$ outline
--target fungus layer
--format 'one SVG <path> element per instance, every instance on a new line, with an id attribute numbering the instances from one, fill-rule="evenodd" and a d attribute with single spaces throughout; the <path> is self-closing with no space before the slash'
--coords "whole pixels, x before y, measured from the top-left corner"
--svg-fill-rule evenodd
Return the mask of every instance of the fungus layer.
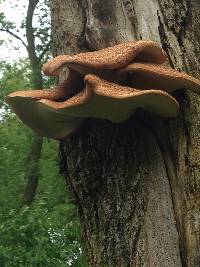
<path id="1" fill-rule="evenodd" d="M 134 113 L 135 109 L 142 108 L 166 117 L 172 117 L 176 116 L 179 110 L 179 104 L 172 96 L 160 90 L 138 90 L 134 88 L 122 86 L 105 80 L 95 75 L 90 74 L 85 76 L 86 87 L 80 93 L 65 101 L 60 102 L 44 99 L 40 100 L 39 102 L 52 108 L 53 110 L 58 111 L 67 116 L 73 116 L 81 118 L 88 118 L 90 117 L 108 119 L 113 122 L 121 122 L 131 117 Z"/>
<path id="2" fill-rule="evenodd" d="M 135 87 L 141 89 L 147 89 L 152 88 L 157 89 L 161 89 L 167 92 L 173 91 L 177 89 L 184 88 L 189 89 L 197 93 L 200 93 L 200 80 L 197 79 L 186 74 L 165 66 L 159 64 L 143 63 L 136 62 L 128 65 L 124 68 L 119 70 L 117 74 L 120 76 L 124 74 L 124 79 L 128 79 L 130 84 Z M 129 75 L 126 78 L 125 75 Z"/>
<path id="3" fill-rule="evenodd" d="M 41 136 L 57 139 L 61 139 L 67 137 L 73 133 L 73 132 L 79 128 L 83 121 L 81 118 L 66 116 L 50 108 L 46 105 L 42 104 L 34 98 L 20 95 L 20 96 L 15 95 L 15 96 L 7 96 L 7 102 L 11 107 L 12 109 L 21 120 L 25 124 L 38 134 Z"/>
<path id="4" fill-rule="evenodd" d="M 167 93 L 177 89 L 185 87 L 199 93 L 200 91 L 200 81 L 188 75 L 166 67 L 162 65 L 166 59 L 166 54 L 155 42 L 149 41 L 132 41 L 109 47 L 95 52 L 81 53 L 73 56 L 65 55 L 61 55 L 51 60 L 43 66 L 44 73 L 51 76 L 59 76 L 61 70 L 68 68 L 68 75 L 66 80 L 60 85 L 52 90 L 47 89 L 39 90 L 20 91 L 12 93 L 5 98 L 7 102 L 22 121 L 28 126 L 40 135 L 57 139 L 65 138 L 77 130 L 85 119 L 93 117 L 107 119 L 113 122 L 123 122 L 132 116 L 137 108 L 141 108 L 165 117 L 172 117 L 176 116 L 179 110 L 179 104 L 172 96 Z"/>
<path id="5" fill-rule="evenodd" d="M 62 67 L 66 65 L 72 69 L 76 70 L 84 75 L 90 73 L 95 73 L 100 70 L 118 69 L 124 67 L 130 63 L 136 61 L 160 63 L 160 64 L 165 62 L 167 58 L 166 54 L 155 42 L 151 41 L 132 41 L 123 43 L 97 51 L 77 54 L 72 56 L 68 55 L 62 55 L 58 56 L 51 60 L 43 66 L 43 70 L 44 74 L 51 76 L 58 76 Z"/>

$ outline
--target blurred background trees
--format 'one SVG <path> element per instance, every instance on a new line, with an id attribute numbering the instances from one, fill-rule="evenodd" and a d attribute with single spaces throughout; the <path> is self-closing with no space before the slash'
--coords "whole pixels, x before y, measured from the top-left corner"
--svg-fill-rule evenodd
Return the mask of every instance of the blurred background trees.
<path id="1" fill-rule="evenodd" d="M 49 88 L 55 84 L 54 80 L 43 77 L 41 71 L 42 64 L 51 57 L 50 48 L 50 9 L 51 1 L 39 1 L 32 0 L 26 1 L 4 2 L 0 2 L 1 11 L 7 8 L 6 12 L 0 12 L 0 49 L 5 52 L 0 60 L 0 137 L 0 235 L 0 267 L 21 266 L 86 266 L 80 236 L 80 228 L 76 210 L 69 197 L 64 179 L 60 176 L 57 158 L 58 145 L 57 141 L 45 139 L 36 136 L 16 118 L 4 101 L 4 97 L 13 91 L 44 87 Z M 33 146 L 38 145 L 40 150 L 34 166 L 31 157 L 34 150 Z M 17 14 L 12 20 L 8 17 L 9 12 Z M 24 47 L 27 54 L 20 48 Z M 30 188 L 33 189 L 30 196 Z M 21 51 L 21 55 L 16 56 Z"/>
<path id="2" fill-rule="evenodd" d="M 5 33 L 9 35 L 14 41 L 18 40 L 25 50 L 27 54 L 31 72 L 30 79 L 32 88 L 43 88 L 43 79 L 41 70 L 42 64 L 46 58 L 49 54 L 51 41 L 50 34 L 50 1 L 45 2 L 37 0 L 30 0 L 22 4 L 21 2 L 21 7 L 25 10 L 27 10 L 23 12 L 24 17 L 20 18 L 15 17 L 8 19 L 3 12 L 0 15 L 0 31 Z M 23 204 L 31 204 L 35 197 L 37 189 L 39 178 L 39 164 L 42 148 L 43 138 L 32 132 L 32 136 L 30 146 L 27 157 L 29 164 L 26 165 L 25 178 L 27 181 L 24 191 L 22 201 Z M 18 0 L 12 8 L 18 8 L 19 2 Z"/>

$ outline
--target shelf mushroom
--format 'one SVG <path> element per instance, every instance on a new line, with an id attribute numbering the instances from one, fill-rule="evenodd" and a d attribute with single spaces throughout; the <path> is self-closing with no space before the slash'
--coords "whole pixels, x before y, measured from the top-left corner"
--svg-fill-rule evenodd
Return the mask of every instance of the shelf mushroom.
<path id="1" fill-rule="evenodd" d="M 132 116 L 137 108 L 142 108 L 166 117 L 172 117 L 176 116 L 179 110 L 179 104 L 172 96 L 160 90 L 139 90 L 129 87 L 122 86 L 114 83 L 109 82 L 93 74 L 85 75 L 85 88 L 74 96 L 62 102 L 57 102 L 52 99 L 56 96 L 55 91 L 50 92 L 50 90 L 28 91 L 10 94 L 7 98 L 7 101 L 14 111 L 22 121 L 39 134 L 43 136 L 59 139 L 66 137 L 72 133 L 81 125 L 83 118 L 100 118 L 107 119 L 113 122 L 123 122 Z"/>
<path id="2" fill-rule="evenodd" d="M 38 91 L 35 91 L 36 95 L 26 94 L 30 91 L 24 91 L 17 95 L 17 93 L 11 94 L 7 96 L 6 100 L 12 109 L 21 120 L 25 124 L 38 134 L 41 136 L 46 137 L 57 139 L 61 139 L 72 134 L 76 129 L 80 127 L 80 126 L 83 121 L 81 118 L 76 117 L 66 117 L 65 114 L 62 114 L 50 108 L 46 105 L 42 105 L 36 97 Z"/>
<path id="3" fill-rule="evenodd" d="M 101 73 L 101 71 L 117 69 L 121 68 L 129 64 L 134 61 L 145 62 L 151 62 L 161 64 L 165 62 L 167 58 L 166 53 L 155 42 L 147 40 L 149 41 L 132 41 L 126 42 L 110 47 L 102 49 L 97 51 L 84 53 L 80 53 L 76 55 L 62 55 L 58 56 L 46 63 L 43 67 L 43 71 L 46 75 L 51 76 L 58 76 L 62 67 L 67 66 L 72 69 L 76 70 L 80 73 L 84 75 L 89 74 Z"/>
<path id="4" fill-rule="evenodd" d="M 124 68 L 120 69 L 117 74 L 119 76 L 128 74 L 130 78 L 128 78 L 130 85 L 135 87 L 139 89 L 149 89 L 147 88 L 161 89 L 167 92 L 171 92 L 177 89 L 184 88 L 189 89 L 197 93 L 200 93 L 200 80 L 197 79 L 186 74 L 165 66 L 159 64 L 145 63 L 136 62 L 128 65 Z M 124 75 L 124 79 L 126 79 L 125 77 Z"/>
<path id="5" fill-rule="evenodd" d="M 80 93 L 65 101 L 60 102 L 44 99 L 38 101 L 53 110 L 69 116 L 81 118 L 91 118 L 89 117 L 107 119 L 113 122 L 122 122 L 130 118 L 134 113 L 137 108 L 143 108 L 151 112 L 153 112 L 165 117 L 175 117 L 179 110 L 179 104 L 172 96 L 167 93 L 160 90 L 138 90 L 134 88 L 122 86 L 105 80 L 93 74 L 89 74 L 85 76 L 85 88 Z"/>
<path id="6" fill-rule="evenodd" d="M 175 98 L 166 93 L 183 87 L 187 87 L 199 93 L 200 85 L 200 81 L 187 75 L 161 65 L 166 59 L 166 54 L 155 42 L 149 41 L 132 42 L 121 43 L 121 44 L 94 52 L 82 53 L 72 56 L 66 55 L 62 55 L 55 58 L 46 63 L 43 68 L 44 73 L 48 75 L 59 76 L 60 72 L 63 68 L 67 67 L 69 71 L 67 79 L 63 83 L 53 90 L 44 89 L 40 90 L 21 91 L 12 93 L 5 98 L 7 102 L 22 121 L 40 135 L 47 137 L 58 139 L 66 138 L 79 128 L 83 121 L 88 118 L 100 118 L 107 119 L 113 122 L 122 122 L 130 118 L 134 113 L 137 108 L 142 108 L 148 111 L 153 112 L 166 117 L 175 117 L 178 113 L 179 109 L 179 105 Z"/>

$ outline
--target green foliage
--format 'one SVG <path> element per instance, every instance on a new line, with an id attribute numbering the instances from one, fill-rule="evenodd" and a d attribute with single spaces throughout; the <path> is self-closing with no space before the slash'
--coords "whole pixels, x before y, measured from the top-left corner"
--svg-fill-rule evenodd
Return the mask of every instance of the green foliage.
<path id="1" fill-rule="evenodd" d="M 70 207 L 70 205 L 55 206 L 55 208 L 50 207 L 46 201 L 42 200 L 31 207 L 25 207 L 19 211 L 11 210 L 4 216 L 3 221 L 0 225 L 1 244 L 0 245 L 0 266 L 4 267 L 15 266 L 34 266 L 50 266 L 77 266 L 76 262 L 80 255 L 81 255 L 79 237 L 79 225 L 75 221 L 71 221 L 70 216 L 64 220 L 59 220 L 61 215 L 70 214 L 74 212 L 74 207 Z"/>
<path id="2" fill-rule="evenodd" d="M 24 90 L 34 88 L 33 78 L 29 59 L 21 59 L 13 64 L 4 61 L 0 61 L 0 137 L 0 196 L 0 267 L 62 267 L 66 266 L 83 267 L 87 267 L 83 251 L 83 246 L 80 237 L 80 227 L 76 209 L 69 199 L 69 194 L 64 179 L 59 175 L 58 158 L 57 160 L 58 142 L 51 140 L 45 140 L 43 145 L 42 154 L 40 161 L 40 180 L 35 201 L 30 207 L 26 206 L 22 206 L 21 202 L 26 182 L 25 175 L 27 161 L 27 157 L 30 147 L 32 135 L 30 130 L 20 122 L 5 103 L 4 99 L 7 94 L 17 90 Z M 51 0 L 40 0 L 34 12 L 33 27 L 33 33 L 35 37 L 35 50 L 37 57 L 40 61 L 39 66 L 51 56 L 49 52 L 45 53 L 50 39 L 50 14 Z M 29 1 L 17 1 L 6 1 L 7 7 L 15 9 L 20 7 L 24 14 L 20 23 L 10 18 L 8 20 L 4 13 L 0 12 L 0 29 L 13 38 L 10 39 L 13 49 L 19 49 L 15 44 L 15 39 L 19 39 L 25 47 L 27 43 L 25 34 L 26 22 L 25 15 Z M 55 83 L 54 79 L 43 78 L 43 83 L 45 88 L 52 87 Z M 0 0 L 0 4 L 5 1 Z"/>
<path id="3" fill-rule="evenodd" d="M 4 103 L 4 96 L 9 93 L 18 89 L 23 90 L 32 86 L 30 80 L 31 73 L 28 60 L 24 59 L 11 65 L 1 61 L 1 76 L 0 89 L 2 93 L 0 96 L 1 109 L 0 110 L 0 170 L 0 243 L 0 266 L 3 267 L 41 267 L 61 267 L 68 266 L 83 267 L 87 266 L 84 257 L 82 244 L 80 238 L 80 228 L 78 219 L 74 205 L 70 202 L 66 184 L 63 178 L 59 175 L 57 154 L 58 148 L 58 142 L 53 140 L 46 139 L 43 146 L 42 155 L 40 162 L 40 179 L 35 202 L 31 207 L 21 207 L 21 200 L 26 182 L 24 179 L 26 166 L 26 156 L 30 148 L 31 136 L 31 131 L 19 121 L 16 117 Z M 52 81 L 46 80 L 47 86 L 52 86 Z"/>
<path id="4" fill-rule="evenodd" d="M 0 107 L 4 106 L 4 108 L 7 108 L 4 101 L 6 95 L 7 95 L 12 92 L 20 90 L 25 90 L 32 89 L 34 86 L 32 82 L 32 74 L 30 64 L 28 59 L 24 58 L 25 59 L 20 59 L 19 61 L 12 64 L 8 63 L 4 61 L 0 61 L 0 76 L 2 76 L 0 82 Z M 49 77 L 48 79 L 46 76 L 43 82 L 45 88 L 50 88 L 54 86 L 55 82 L 55 78 L 53 77 Z"/>
<path id="5" fill-rule="evenodd" d="M 0 46 L 5 42 L 7 44 L 9 40 L 14 50 L 19 50 L 20 47 L 19 42 L 15 44 L 15 40 L 19 40 L 24 47 L 28 50 L 29 45 L 33 46 L 35 51 L 32 51 L 33 53 L 41 63 L 45 62 L 51 58 L 51 53 L 49 52 L 50 48 L 51 40 L 51 24 L 50 22 L 51 0 L 39 0 L 34 11 L 34 16 L 32 22 L 32 27 L 26 29 L 26 11 L 31 1 L 27 1 L 23 2 L 19 0 L 12 1 L 8 1 L 2 0 L 0 3 L 5 8 L 16 10 L 16 13 L 21 13 L 21 20 L 15 16 L 11 17 L 8 19 L 3 12 L 0 12 L 0 31 L 5 33 L 11 38 L 5 40 L 4 38 L 0 39 Z M 28 44 L 27 32 L 31 32 L 33 35 L 33 39 L 32 37 Z"/>
<path id="6" fill-rule="evenodd" d="M 3 12 L 0 12 L 0 19 L 1 27 L 4 29 L 10 30 L 15 28 L 15 24 L 12 22 L 7 20 Z"/>
<path id="7" fill-rule="evenodd" d="M 4 100 L 5 96 L 14 91 L 21 90 L 26 90 L 33 87 L 33 84 L 31 84 L 31 78 L 32 74 L 30 70 L 30 67 L 28 59 L 22 59 L 17 62 L 16 62 L 12 65 L 3 61 L 0 62 L 0 72 L 2 77 L 0 81 L 0 107 L 5 104 Z"/>
<path id="8" fill-rule="evenodd" d="M 35 19 L 40 26 L 41 27 L 35 27 L 34 30 L 34 34 L 36 38 L 36 50 L 39 55 L 40 53 L 40 52 L 44 50 L 47 44 L 50 40 L 51 31 L 50 26 L 50 15 L 51 1 L 45 1 L 40 0 L 39 2 L 39 6 L 38 4 L 35 11 Z"/>
<path id="9" fill-rule="evenodd" d="M 41 162 L 41 181 L 39 185 L 36 201 L 33 206 L 29 207 L 21 208 L 21 197 L 26 181 L 24 181 L 25 159 L 29 148 L 30 138 L 30 132 L 14 117 L 7 118 L 0 123 L 0 160 L 1 164 L 0 169 L 1 184 L 0 189 L 0 235 L 1 239 L 0 246 L 0 266 L 70 266 L 74 265 L 65 264 L 71 262 L 74 264 L 83 257 L 81 247 L 79 223 L 77 217 L 76 210 L 69 200 L 67 189 L 63 178 L 58 173 L 58 168 L 56 152 L 57 150 L 57 142 L 45 140 Z"/>

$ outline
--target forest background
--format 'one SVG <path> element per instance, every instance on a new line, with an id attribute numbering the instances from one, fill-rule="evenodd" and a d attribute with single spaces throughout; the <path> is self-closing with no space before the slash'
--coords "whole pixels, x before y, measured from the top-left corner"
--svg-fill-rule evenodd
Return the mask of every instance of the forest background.
<path id="1" fill-rule="evenodd" d="M 36 187 L 36 191 L 31 197 L 31 201 L 28 202 L 24 200 L 24 196 L 28 181 L 31 161 L 30 157 L 31 145 L 33 143 L 34 137 L 30 129 L 23 125 L 4 102 L 5 96 L 13 91 L 30 89 L 36 87 L 33 66 L 26 44 L 27 40 L 27 16 L 28 12 L 32 11 L 33 16 L 30 22 L 35 44 L 35 53 L 39 60 L 38 67 L 52 57 L 50 49 L 50 15 L 51 1 L 36 0 L 24 1 L 14 0 L 16 1 L 0 1 L 0 137 L 0 241 L 0 267 L 41 266 L 55 266 L 60 267 L 65 266 L 86 266 L 82 243 L 80 237 L 80 227 L 76 210 L 70 199 L 66 184 L 63 177 L 59 174 L 58 155 L 58 141 L 47 139 L 42 140 L 42 146 L 38 161 L 38 183 Z M 43 87 L 49 88 L 54 86 L 56 81 L 52 79 L 48 79 L 42 75 L 42 81 Z M 30 5 L 35 3 L 35 7 Z"/>

